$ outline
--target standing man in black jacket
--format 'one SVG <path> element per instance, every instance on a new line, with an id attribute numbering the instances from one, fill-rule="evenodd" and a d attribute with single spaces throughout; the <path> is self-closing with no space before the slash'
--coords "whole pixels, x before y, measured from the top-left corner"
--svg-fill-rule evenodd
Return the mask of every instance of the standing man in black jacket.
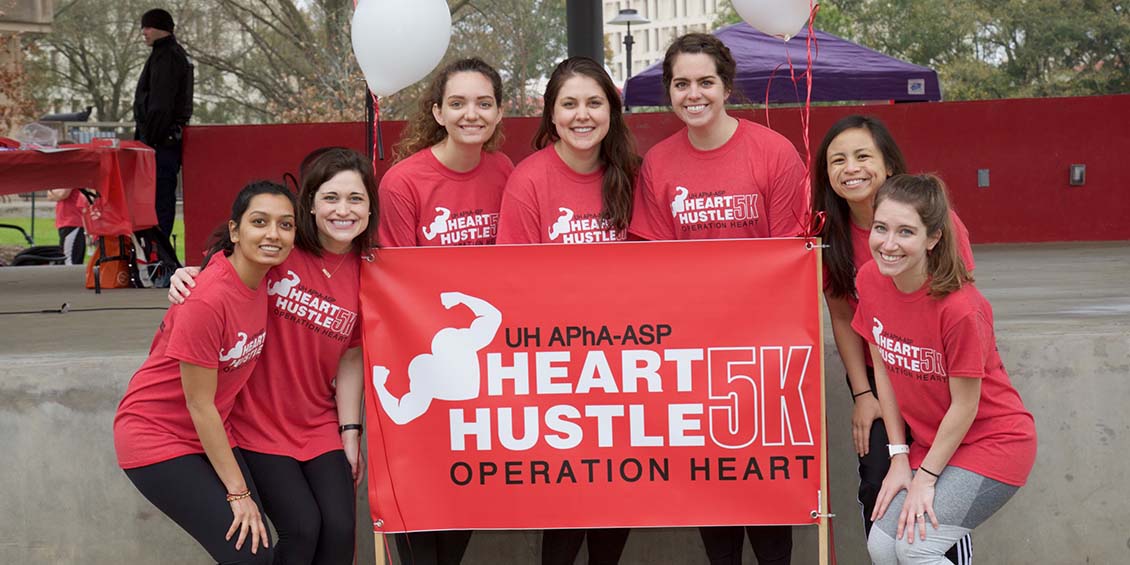
<path id="1" fill-rule="evenodd" d="M 194 68 L 192 62 L 173 34 L 175 25 L 172 16 L 164 9 L 151 9 L 141 17 L 141 31 L 146 44 L 152 48 L 138 81 L 133 106 L 136 126 L 135 138 L 156 149 L 156 212 L 159 226 L 166 236 L 171 236 L 175 219 L 177 178 L 181 165 L 181 143 L 182 129 L 188 122 L 192 114 L 193 104 Z"/>

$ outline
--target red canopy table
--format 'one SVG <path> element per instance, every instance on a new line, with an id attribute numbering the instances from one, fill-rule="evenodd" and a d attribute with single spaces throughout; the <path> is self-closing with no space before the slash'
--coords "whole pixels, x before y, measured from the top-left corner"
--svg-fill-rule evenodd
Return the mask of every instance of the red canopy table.
<path id="1" fill-rule="evenodd" d="M 106 236 L 119 236 L 120 248 L 124 248 L 133 232 L 157 225 L 154 196 L 155 188 L 155 151 L 141 142 L 123 141 L 118 148 L 107 143 L 64 145 L 56 149 L 40 150 L 0 150 L 0 194 L 11 194 L 55 188 L 82 188 L 94 190 L 99 196 L 84 212 L 86 228 L 89 234 L 97 239 L 101 257 L 92 265 L 96 293 L 101 291 L 100 265 L 103 261 L 126 260 L 127 256 L 107 256 L 104 241 Z"/>
<path id="2" fill-rule="evenodd" d="M 154 203 L 155 179 L 155 151 L 139 142 L 125 140 L 118 148 L 98 145 L 63 145 L 59 149 L 45 151 L 29 150 L 0 151 L 0 194 L 11 194 L 55 188 L 87 188 L 96 191 L 100 196 L 89 210 L 88 231 L 92 236 L 128 235 L 135 231 L 153 226 L 157 224 Z"/>

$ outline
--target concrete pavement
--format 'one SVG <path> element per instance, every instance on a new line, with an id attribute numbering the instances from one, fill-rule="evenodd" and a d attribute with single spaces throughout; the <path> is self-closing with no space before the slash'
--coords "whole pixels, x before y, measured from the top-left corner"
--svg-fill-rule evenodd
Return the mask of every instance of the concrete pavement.
<path id="1" fill-rule="evenodd" d="M 0 268 L 0 450 L 8 461 L 0 467 L 0 563 L 206 563 L 208 558 L 193 541 L 139 495 L 115 464 L 110 423 L 129 378 L 142 361 L 166 305 L 164 290 L 110 290 L 99 296 L 82 288 L 83 273 L 80 267 Z M 974 550 L 978 563 L 1130 563 L 1130 534 L 1126 534 L 1130 478 L 1124 455 L 1130 448 L 1130 417 L 1124 407 L 1130 391 L 1130 244 L 1116 243 L 976 246 L 977 285 L 994 305 L 999 346 L 1010 375 L 1037 421 L 1041 449 L 1030 482 L 1005 508 L 974 533 Z M 855 497 L 855 458 L 850 448 L 850 399 L 842 380 L 843 371 L 827 330 L 826 356 L 830 471 L 838 562 L 851 564 L 867 562 Z M 621 563 L 706 563 L 695 530 L 634 530 Z M 536 532 L 478 532 L 473 539 L 464 563 L 537 563 L 540 537 Z M 816 563 L 816 529 L 796 528 L 794 564 Z M 372 563 L 372 538 L 367 527 L 368 508 L 361 499 L 358 563 Z M 66 303 L 72 308 L 68 313 L 42 313 Z M 747 546 L 745 563 L 755 563 Z"/>

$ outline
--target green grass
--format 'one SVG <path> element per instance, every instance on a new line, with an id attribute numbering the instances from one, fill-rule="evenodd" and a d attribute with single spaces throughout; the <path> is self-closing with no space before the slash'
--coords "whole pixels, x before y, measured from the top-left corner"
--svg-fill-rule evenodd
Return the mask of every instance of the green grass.
<path id="1" fill-rule="evenodd" d="M 35 245 L 55 245 L 59 244 L 58 232 L 54 225 L 54 218 L 35 218 Z M 29 245 L 20 233 L 15 230 L 0 227 L 0 245 L 10 245 L 24 247 Z M 21 227 L 31 235 L 31 219 L 28 215 L 0 217 L 0 224 L 9 224 Z M 176 251 L 179 258 L 183 261 L 184 255 L 184 230 L 183 221 L 178 218 L 174 225 L 174 234 L 176 238 Z"/>

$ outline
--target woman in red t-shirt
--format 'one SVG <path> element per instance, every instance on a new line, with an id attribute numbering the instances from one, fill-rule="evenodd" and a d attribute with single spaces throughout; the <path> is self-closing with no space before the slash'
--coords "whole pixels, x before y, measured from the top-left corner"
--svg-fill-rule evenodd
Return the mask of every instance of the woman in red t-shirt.
<path id="1" fill-rule="evenodd" d="M 712 34 L 691 33 L 678 38 L 669 46 L 663 64 L 663 82 L 675 114 L 687 126 L 652 147 L 645 156 L 637 189 L 630 233 L 641 240 L 664 240 L 791 237 L 801 234 L 806 203 L 803 194 L 804 166 L 792 143 L 775 131 L 755 123 L 728 115 L 725 104 L 734 87 L 736 63 L 727 47 Z"/>
<path id="2" fill-rule="evenodd" d="M 402 140 L 394 147 L 398 160 L 381 179 L 379 189 L 381 217 L 378 228 L 378 242 L 383 247 L 486 245 L 495 243 L 501 197 L 506 181 L 514 167 L 509 158 L 497 150 L 502 140 L 501 127 L 502 81 L 496 70 L 478 58 L 456 60 L 439 72 L 420 99 L 417 111 L 411 116 Z"/>
<path id="3" fill-rule="evenodd" d="M 727 115 L 725 104 L 733 90 L 737 65 L 729 50 L 715 35 L 694 33 L 679 37 L 669 47 L 663 62 L 663 82 L 674 112 L 687 126 L 651 148 L 645 156 L 635 195 L 630 234 L 637 239 L 660 240 L 791 237 L 801 235 L 805 204 L 803 190 L 804 166 L 791 142 L 767 127 Z M 739 565 L 746 532 L 760 565 L 788 564 L 791 560 L 792 532 L 790 526 L 727 526 L 699 528 L 711 565 Z"/>
<path id="4" fill-rule="evenodd" d="M 47 190 L 48 199 L 56 202 L 55 215 L 55 225 L 59 234 L 60 246 L 65 258 L 65 265 L 80 265 L 85 262 L 86 240 L 83 221 L 83 210 L 87 205 L 87 201 L 81 190 L 64 188 Z"/>
<path id="5" fill-rule="evenodd" d="M 855 280 L 860 301 L 851 326 L 868 342 L 875 369 L 875 384 L 890 445 L 891 463 L 871 517 L 875 522 L 868 539 L 868 549 L 875 564 L 945 563 L 944 552 L 995 512 L 1025 483 L 1037 453 L 1034 421 L 1008 377 L 997 350 L 991 306 L 977 290 L 959 252 L 944 186 L 934 175 L 896 175 L 877 191 L 869 244 L 874 260 L 861 268 Z M 915 440 L 908 447 L 904 425 L 908 425 Z"/>
<path id="6" fill-rule="evenodd" d="M 279 562 L 348 565 L 354 561 L 355 488 L 363 469 L 360 452 L 363 382 L 359 296 L 360 257 L 370 249 L 370 220 L 376 211 L 375 182 L 369 162 L 355 151 L 339 147 L 325 147 L 311 153 L 301 163 L 296 248 L 287 260 L 268 274 L 269 313 L 267 322 L 271 339 L 231 414 L 232 429 L 264 502 L 264 507 L 279 536 L 274 552 Z M 169 293 L 175 304 L 188 294 L 198 269 L 177 270 Z"/>
<path id="7" fill-rule="evenodd" d="M 827 247 L 823 255 L 825 297 L 830 315 L 834 340 L 845 368 L 848 385 L 853 398 L 852 435 L 859 462 L 858 500 L 862 507 L 866 535 L 870 533 L 875 502 L 889 467 L 888 441 L 875 390 L 872 364 L 864 340 L 852 330 L 851 325 L 858 302 L 855 285 L 856 272 L 872 258 L 868 244 L 876 190 L 890 177 L 908 172 L 902 152 L 890 132 L 880 120 L 870 116 L 852 115 L 838 120 L 828 131 L 816 155 L 812 174 L 813 214 L 824 213 L 826 217 L 823 234 Z M 955 229 L 955 241 L 967 270 L 973 272 L 974 262 L 967 230 L 957 215 L 950 212 Z M 972 559 L 971 539 L 964 538 L 946 554 L 952 563 L 965 563 Z"/>
<path id="8" fill-rule="evenodd" d="M 502 200 L 498 237 L 499 244 L 533 244 L 546 243 L 577 244 L 625 240 L 630 220 L 633 188 L 640 161 L 634 149 L 634 142 L 623 118 L 621 100 L 613 82 L 601 65 L 586 57 L 572 57 L 560 63 L 549 78 L 544 95 L 545 108 L 533 144 L 538 151 L 521 162 L 510 177 Z M 543 535 L 542 565 L 572 565 L 587 536 L 589 563 L 618 563 L 630 530 L 625 528 L 579 530 L 546 530 Z"/>
<path id="9" fill-rule="evenodd" d="M 214 560 L 225 563 L 269 563 L 269 551 L 258 551 L 269 546 L 269 535 L 260 514 L 258 492 L 231 433 L 228 417 L 262 350 L 266 332 L 267 285 L 263 284 L 268 271 L 285 260 L 293 245 L 295 230 L 295 199 L 282 185 L 260 181 L 244 188 L 236 198 L 227 227 L 218 231 L 209 256 L 215 265 L 200 277 L 205 289 L 168 310 L 155 337 L 148 358 L 132 378 L 114 419 L 114 439 L 118 462 L 141 493 L 189 533 L 206 549 Z"/>
<path id="10" fill-rule="evenodd" d="M 503 91 L 501 77 L 495 69 L 479 58 L 457 60 L 443 68 L 434 78 L 420 99 L 417 111 L 411 116 L 402 140 L 395 149 L 399 161 L 386 172 L 379 184 L 380 220 L 378 224 L 378 241 L 381 247 L 488 245 L 495 243 L 502 195 L 507 179 L 514 168 L 509 158 L 497 150 L 502 140 L 501 129 Z M 473 532 L 464 530 L 402 534 L 395 535 L 400 559 L 408 565 L 415 563 L 459 564 Z"/>

